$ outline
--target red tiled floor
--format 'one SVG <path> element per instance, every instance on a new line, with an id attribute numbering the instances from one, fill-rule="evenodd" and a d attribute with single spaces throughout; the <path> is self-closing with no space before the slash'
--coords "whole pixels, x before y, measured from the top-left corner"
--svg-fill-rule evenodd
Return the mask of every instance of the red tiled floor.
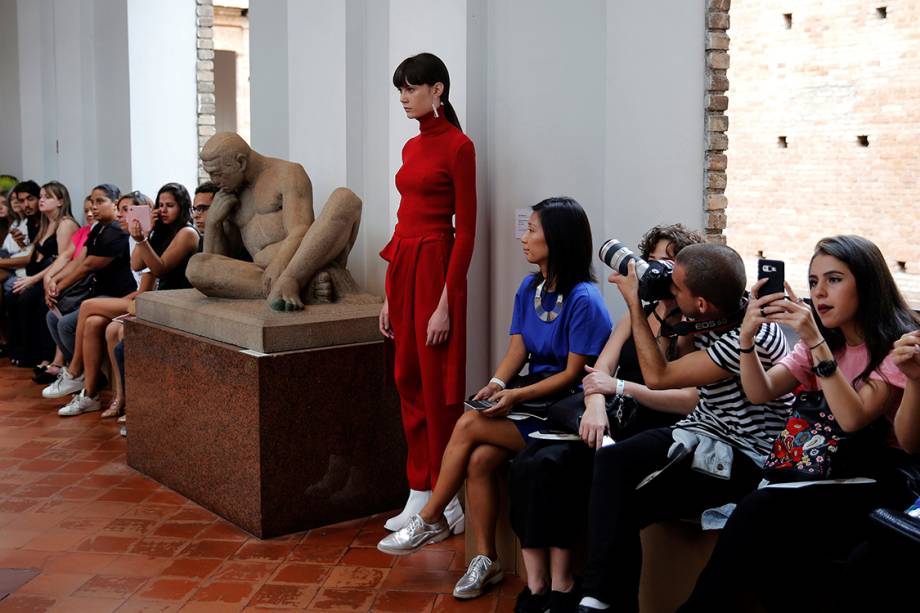
<path id="1" fill-rule="evenodd" d="M 11 368 L 0 359 L 0 568 L 35 568 L 42 572 L 0 603 L 0 610 L 134 613 L 262 610 L 418 612 L 447 611 L 510 611 L 521 583 L 513 577 L 479 600 L 462 603 L 449 596 L 463 568 L 463 539 L 455 537 L 410 556 L 395 558 L 377 551 L 376 544 L 387 533 L 381 526 L 390 513 L 361 518 L 263 542 L 126 465 L 126 441 L 118 435 L 116 424 L 91 413 L 63 421 L 54 414 L 61 402 L 41 399 L 40 388 L 29 381 L 29 371 Z"/>

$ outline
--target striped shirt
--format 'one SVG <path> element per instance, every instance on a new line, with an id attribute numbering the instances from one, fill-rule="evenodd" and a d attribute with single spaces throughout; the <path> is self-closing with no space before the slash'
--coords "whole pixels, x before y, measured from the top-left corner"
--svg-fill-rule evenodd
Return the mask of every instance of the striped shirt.
<path id="1" fill-rule="evenodd" d="M 700 399 L 696 408 L 683 420 L 677 423 L 675 427 L 702 433 L 723 441 L 746 452 L 766 456 L 770 452 L 774 439 L 784 425 L 792 404 L 793 394 L 787 394 L 765 404 L 754 404 L 747 398 L 741 385 L 739 327 L 723 333 L 707 333 L 695 335 L 694 341 L 697 349 L 705 350 L 715 364 L 733 374 L 730 377 L 698 388 Z M 776 323 L 764 323 L 755 338 L 756 352 L 765 370 L 778 363 L 788 350 L 782 329 Z"/>

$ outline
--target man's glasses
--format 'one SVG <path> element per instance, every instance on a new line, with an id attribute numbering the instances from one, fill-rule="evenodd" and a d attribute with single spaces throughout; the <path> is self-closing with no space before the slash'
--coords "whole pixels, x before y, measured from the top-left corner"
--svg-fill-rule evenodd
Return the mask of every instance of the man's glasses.
<path id="1" fill-rule="evenodd" d="M 196 215 L 201 214 L 207 211 L 210 207 L 210 205 L 200 205 L 192 207 L 192 212 Z"/>

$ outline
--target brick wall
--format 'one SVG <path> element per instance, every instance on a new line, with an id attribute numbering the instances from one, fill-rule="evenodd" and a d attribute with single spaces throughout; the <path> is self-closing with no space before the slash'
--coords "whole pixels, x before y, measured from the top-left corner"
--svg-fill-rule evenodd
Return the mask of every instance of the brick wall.
<path id="1" fill-rule="evenodd" d="M 730 121 L 727 181 L 727 241 L 750 262 L 761 250 L 767 257 L 787 259 L 787 276 L 804 286 L 807 260 L 816 241 L 823 236 L 840 233 L 858 233 L 875 241 L 882 249 L 904 292 L 915 305 L 920 304 L 920 119 L 920 0 L 812 0 L 805 2 L 770 0 L 734 0 L 731 5 Z M 860 136 L 868 137 L 868 147 L 859 143 Z M 887 9 L 883 19 L 878 8 Z"/>

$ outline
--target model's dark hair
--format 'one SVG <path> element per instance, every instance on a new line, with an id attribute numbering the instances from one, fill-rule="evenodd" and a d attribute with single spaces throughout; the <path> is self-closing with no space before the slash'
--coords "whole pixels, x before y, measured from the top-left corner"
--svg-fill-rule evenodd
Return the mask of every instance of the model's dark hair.
<path id="1" fill-rule="evenodd" d="M 862 333 L 869 355 L 867 366 L 855 380 L 868 380 L 869 375 L 878 368 L 891 350 L 893 343 L 904 334 L 918 328 L 918 318 L 911 310 L 897 287 L 882 253 L 874 243 L 863 237 L 855 235 L 839 235 L 821 239 L 817 244 L 809 266 L 809 277 L 812 262 L 817 255 L 828 255 L 841 261 L 849 268 L 855 279 L 858 301 L 858 306 L 855 316 L 856 322 Z M 839 328 L 829 329 L 825 328 L 812 305 L 814 319 L 832 351 L 837 352 L 845 347 L 845 337 Z"/>
<path id="2" fill-rule="evenodd" d="M 549 283 L 555 286 L 555 292 L 567 295 L 575 285 L 581 282 L 594 282 L 595 278 L 592 268 L 593 245 L 590 224 L 586 213 L 577 201 L 572 198 L 559 196 L 546 199 L 533 206 L 532 210 L 538 214 L 548 250 L 547 275 Z M 542 273 L 536 272 L 532 282 L 534 287 L 544 280 Z"/>
<path id="3" fill-rule="evenodd" d="M 723 314 L 733 313 L 740 308 L 746 285 L 746 278 L 744 264 L 739 254 L 728 246 L 709 243 L 687 245 L 677 254 L 675 262 L 684 269 L 686 286 L 694 296 L 702 297 L 713 305 Z"/>
<path id="4" fill-rule="evenodd" d="M 171 194 L 179 206 L 179 214 L 174 222 L 170 224 L 165 224 L 158 218 L 151 233 L 150 240 L 151 246 L 159 256 L 163 253 L 177 233 L 183 228 L 191 225 L 191 198 L 186 188 L 181 184 L 173 182 L 163 185 L 157 193 L 155 203 L 159 204 L 160 196 L 165 193 Z"/>
<path id="5" fill-rule="evenodd" d="M 449 99 L 450 87 L 450 80 L 447 68 L 443 61 L 432 53 L 421 53 L 403 60 L 395 70 L 392 81 L 394 86 L 399 89 L 407 85 L 424 85 L 433 86 L 439 82 L 443 84 L 444 90 L 440 97 L 445 117 L 449 122 L 462 131 L 458 117 Z"/>
<path id="6" fill-rule="evenodd" d="M 684 248 L 692 244 L 699 244 L 703 242 L 703 238 L 699 232 L 688 229 L 680 223 L 666 225 L 656 225 L 645 233 L 640 240 L 638 248 L 642 258 L 647 261 L 659 242 L 663 240 L 669 241 L 668 255 L 673 259 Z"/>
<path id="7" fill-rule="evenodd" d="M 95 186 L 91 191 L 90 196 L 91 198 L 92 191 L 98 190 L 103 191 L 106 195 L 112 202 L 116 204 L 120 197 L 121 193 L 120 189 L 116 185 L 107 183 L 103 183 Z"/>
<path id="8" fill-rule="evenodd" d="M 25 193 L 31 195 L 37 199 L 40 198 L 40 186 L 33 180 L 27 180 L 17 183 L 11 190 L 14 194 Z"/>
<path id="9" fill-rule="evenodd" d="M 216 194 L 220 189 L 218 185 L 211 181 L 206 181 L 198 186 L 195 190 L 195 195 L 201 193 Z"/>

